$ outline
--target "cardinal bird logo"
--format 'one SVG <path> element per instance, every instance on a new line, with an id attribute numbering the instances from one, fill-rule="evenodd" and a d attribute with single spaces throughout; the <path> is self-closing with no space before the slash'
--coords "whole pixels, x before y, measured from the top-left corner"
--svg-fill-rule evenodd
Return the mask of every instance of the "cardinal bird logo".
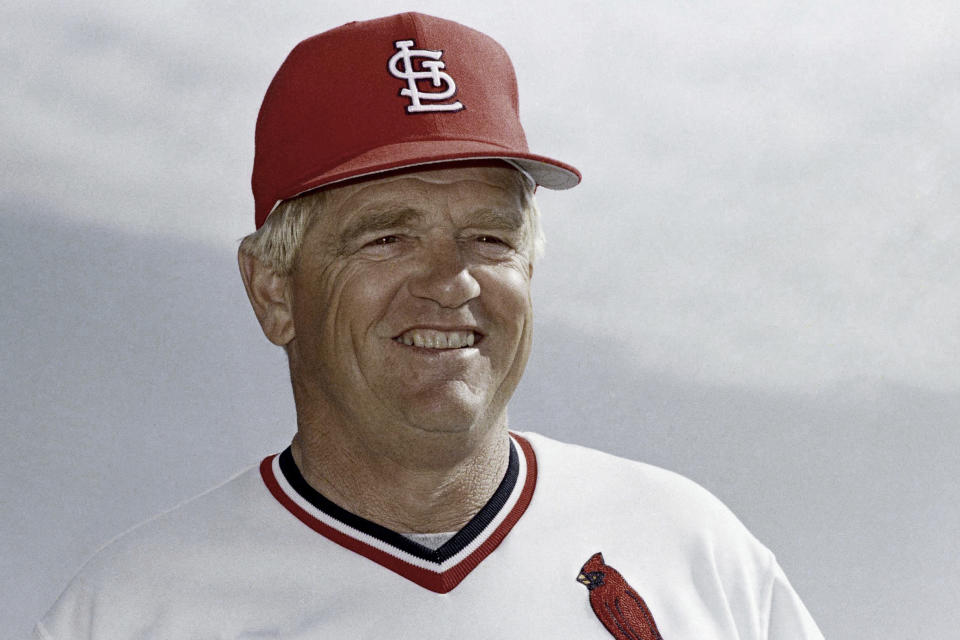
<path id="1" fill-rule="evenodd" d="M 652 615 L 642 598 L 626 581 L 617 570 L 605 563 L 602 554 L 598 552 L 591 556 L 583 566 L 577 580 L 588 588 L 590 605 L 600 621 L 616 640 L 663 640 Z"/>

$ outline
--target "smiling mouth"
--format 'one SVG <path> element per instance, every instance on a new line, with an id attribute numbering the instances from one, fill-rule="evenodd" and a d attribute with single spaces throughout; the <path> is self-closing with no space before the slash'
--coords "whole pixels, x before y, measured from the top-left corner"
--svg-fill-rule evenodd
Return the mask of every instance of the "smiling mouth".
<path id="1" fill-rule="evenodd" d="M 392 339 L 401 344 L 430 349 L 457 349 L 473 347 L 483 338 L 482 334 L 470 330 L 458 331 L 444 331 L 432 329 L 411 329 Z"/>

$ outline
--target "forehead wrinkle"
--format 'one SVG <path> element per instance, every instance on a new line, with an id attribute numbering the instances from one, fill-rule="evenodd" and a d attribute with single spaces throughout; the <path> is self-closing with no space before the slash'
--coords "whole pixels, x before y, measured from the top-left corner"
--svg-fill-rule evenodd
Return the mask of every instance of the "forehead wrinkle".
<path id="1" fill-rule="evenodd" d="M 525 218 L 522 211 L 508 208 L 504 209 L 498 208 L 496 209 L 482 209 L 471 212 L 469 217 L 465 226 L 470 227 L 485 227 L 512 230 L 518 230 L 524 227 L 525 223 Z"/>

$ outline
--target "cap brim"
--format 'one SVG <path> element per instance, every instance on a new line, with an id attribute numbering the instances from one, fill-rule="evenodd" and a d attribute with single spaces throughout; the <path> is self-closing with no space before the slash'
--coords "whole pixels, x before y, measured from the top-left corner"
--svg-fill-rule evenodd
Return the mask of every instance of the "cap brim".
<path id="1" fill-rule="evenodd" d="M 528 173 L 539 186 L 554 190 L 564 190 L 575 186 L 582 180 L 579 171 L 570 165 L 547 157 L 504 149 L 495 145 L 473 141 L 456 141 L 444 140 L 405 142 L 379 147 L 356 156 L 325 172 L 297 182 L 285 191 L 280 200 L 288 199 L 316 189 L 348 180 L 372 176 L 400 169 L 443 163 L 470 160 L 504 160 L 515 164 Z"/>

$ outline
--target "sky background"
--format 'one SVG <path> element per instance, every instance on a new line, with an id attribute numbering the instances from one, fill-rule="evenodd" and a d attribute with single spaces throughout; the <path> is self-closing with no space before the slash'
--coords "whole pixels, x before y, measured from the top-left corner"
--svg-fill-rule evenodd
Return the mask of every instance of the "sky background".
<path id="1" fill-rule="evenodd" d="M 830 638 L 905 636 L 951 638 L 960 624 L 960 288 L 960 5 L 954 2 L 817 2 L 803 3 L 587 2 L 251 3 L 6 3 L 0 11 L 0 114 L 2 321 L 0 332 L 3 511 L 0 576 L 4 628 L 24 635 L 90 553 L 113 535 L 283 447 L 292 433 L 294 416 L 282 353 L 265 342 L 246 301 L 233 258 L 238 239 L 254 228 L 249 184 L 256 113 L 269 80 L 296 41 L 345 22 L 414 9 L 465 22 L 504 44 L 517 68 L 522 116 L 532 151 L 567 161 L 582 170 L 584 182 L 571 192 L 539 192 L 548 249 L 534 276 L 535 348 L 511 412 L 512 425 L 680 470 L 721 497 L 774 552 L 824 631 Z"/>

